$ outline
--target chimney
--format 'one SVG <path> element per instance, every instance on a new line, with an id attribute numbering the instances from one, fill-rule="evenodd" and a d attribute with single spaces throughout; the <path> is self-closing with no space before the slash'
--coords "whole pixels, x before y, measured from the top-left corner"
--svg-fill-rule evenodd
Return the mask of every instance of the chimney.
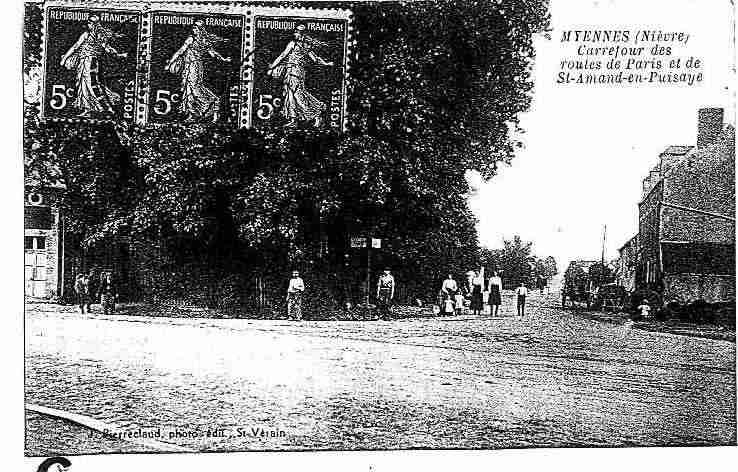
<path id="1" fill-rule="evenodd" d="M 642 182 L 642 199 L 646 197 L 649 192 L 651 188 L 650 178 L 649 177 L 645 177 Z"/>
<path id="2" fill-rule="evenodd" d="M 661 171 L 661 174 L 665 177 L 674 164 L 680 156 L 676 156 L 676 155 L 664 152 L 660 156 L 660 162 L 659 166 Z"/>
<path id="3" fill-rule="evenodd" d="M 717 141 L 718 138 L 723 128 L 723 120 L 724 110 L 721 108 L 701 108 L 698 112 L 698 124 L 697 147 L 699 149 L 703 148 Z"/>
<path id="4" fill-rule="evenodd" d="M 649 174 L 651 185 L 652 187 L 656 185 L 660 180 L 661 175 L 660 174 L 660 170 L 658 167 L 654 167 L 650 172 Z"/>

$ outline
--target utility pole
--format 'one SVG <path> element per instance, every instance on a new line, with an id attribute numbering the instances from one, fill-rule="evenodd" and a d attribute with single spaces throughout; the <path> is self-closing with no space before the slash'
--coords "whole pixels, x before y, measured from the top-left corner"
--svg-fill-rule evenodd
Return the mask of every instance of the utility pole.
<path id="1" fill-rule="evenodd" d="M 605 251 L 607 232 L 607 228 L 606 223 L 603 228 L 603 237 L 602 246 L 601 261 L 604 271 L 605 259 Z"/>
<path id="2" fill-rule="evenodd" d="M 366 237 L 367 243 L 366 245 L 367 249 L 367 280 L 366 299 L 365 303 L 367 308 L 369 307 L 370 298 L 371 282 L 370 269 L 371 271 L 371 237 Z"/>

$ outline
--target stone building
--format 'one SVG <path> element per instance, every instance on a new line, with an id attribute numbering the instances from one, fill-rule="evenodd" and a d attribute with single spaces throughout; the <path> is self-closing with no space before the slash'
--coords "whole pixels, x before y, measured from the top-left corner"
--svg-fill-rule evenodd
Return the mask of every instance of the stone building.
<path id="1" fill-rule="evenodd" d="M 630 242 L 621 249 L 621 264 L 628 264 L 635 269 L 633 274 L 636 288 L 655 290 L 663 294 L 664 303 L 673 302 L 686 303 L 700 299 L 710 302 L 735 301 L 735 131 L 732 126 L 723 124 L 723 110 L 718 108 L 699 109 L 697 146 L 669 146 L 660 156 L 659 162 L 643 181 L 643 193 L 639 208 L 639 229 L 635 253 Z"/>
<path id="2" fill-rule="evenodd" d="M 25 185 L 24 216 L 24 267 L 25 293 L 26 297 L 37 299 L 58 299 L 63 295 L 64 267 L 64 258 L 63 221 L 60 211 L 59 201 L 64 188 L 60 186 L 43 186 L 32 182 Z"/>
<path id="3" fill-rule="evenodd" d="M 623 287 L 629 292 L 635 291 L 636 285 L 636 276 L 638 271 L 639 255 L 639 244 L 638 235 L 635 235 L 619 249 L 619 256 L 616 271 L 618 285 Z"/>

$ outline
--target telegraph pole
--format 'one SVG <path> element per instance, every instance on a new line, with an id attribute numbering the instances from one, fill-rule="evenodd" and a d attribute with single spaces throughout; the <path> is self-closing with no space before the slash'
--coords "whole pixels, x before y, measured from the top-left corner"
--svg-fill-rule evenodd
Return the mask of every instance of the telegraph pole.
<path id="1" fill-rule="evenodd" d="M 368 309 L 370 301 L 371 279 L 370 273 L 371 267 L 371 237 L 367 237 L 367 245 L 366 243 L 367 251 L 367 280 L 366 285 L 367 283 L 366 296 L 366 305 Z"/>
<path id="2" fill-rule="evenodd" d="M 605 259 L 605 251 L 607 232 L 607 228 L 606 223 L 603 228 L 603 237 L 602 246 L 601 261 L 604 271 Z"/>

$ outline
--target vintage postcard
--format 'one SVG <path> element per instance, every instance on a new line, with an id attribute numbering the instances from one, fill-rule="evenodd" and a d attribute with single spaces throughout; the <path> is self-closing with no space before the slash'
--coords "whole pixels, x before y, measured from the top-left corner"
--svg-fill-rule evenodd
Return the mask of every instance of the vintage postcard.
<path id="1" fill-rule="evenodd" d="M 15 409 L 24 470 L 221 470 L 243 468 L 366 470 L 477 468 L 509 469 L 686 470 L 736 455 L 735 7 L 730 0 L 504 0 L 247 2 L 199 1 L 51 0 L 19 3 L 23 35 L 7 41 L 23 71 L 22 134 L 6 161 L 17 166 L 17 198 L 7 205 L 23 216 L 23 294 L 20 279 L 20 227 L 7 260 L 9 297 L 23 298 L 21 346 L 10 364 L 18 370 Z"/>

